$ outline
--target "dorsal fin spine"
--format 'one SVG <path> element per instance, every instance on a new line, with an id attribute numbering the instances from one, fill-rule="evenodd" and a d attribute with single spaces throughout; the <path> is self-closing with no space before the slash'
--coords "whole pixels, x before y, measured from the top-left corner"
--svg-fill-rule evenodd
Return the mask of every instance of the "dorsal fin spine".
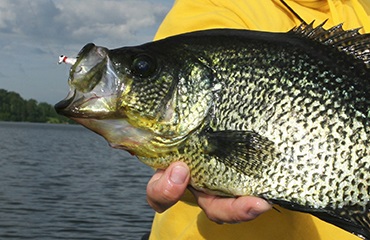
<path id="1" fill-rule="evenodd" d="M 339 24 L 330 28 L 331 29 L 325 30 L 323 27 L 326 21 L 313 28 L 314 21 L 309 24 L 303 23 L 293 29 L 289 32 L 320 43 L 322 44 L 333 47 L 343 52 L 364 63 L 368 69 L 370 67 L 370 34 L 360 34 L 359 31 L 362 28 L 358 28 L 349 30 L 343 30 L 343 24 Z"/>

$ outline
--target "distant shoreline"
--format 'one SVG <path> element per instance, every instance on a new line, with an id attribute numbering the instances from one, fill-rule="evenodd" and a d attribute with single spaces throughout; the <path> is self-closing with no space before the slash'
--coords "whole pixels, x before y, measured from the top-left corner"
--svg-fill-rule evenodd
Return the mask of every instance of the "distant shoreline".
<path id="1" fill-rule="evenodd" d="M 75 124 L 75 122 L 63 116 L 57 114 L 54 108 L 54 106 L 44 102 L 40 103 L 33 99 L 26 100 L 21 97 L 18 93 L 12 91 L 8 91 L 4 89 L 0 89 L 0 121 L 25 122 L 47 123 L 64 124 Z"/>

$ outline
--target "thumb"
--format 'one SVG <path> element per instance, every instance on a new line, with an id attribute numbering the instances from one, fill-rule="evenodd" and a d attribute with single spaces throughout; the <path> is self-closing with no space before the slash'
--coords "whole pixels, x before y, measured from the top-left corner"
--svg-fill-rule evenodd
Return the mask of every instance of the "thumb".
<path id="1" fill-rule="evenodd" d="M 173 205 L 181 198 L 185 191 L 188 185 L 190 177 L 190 173 L 189 169 L 185 163 L 181 162 L 175 162 L 170 165 L 167 169 L 163 170 L 157 170 L 153 176 L 148 183 L 146 191 L 147 191 L 147 199 L 148 203 L 155 211 L 159 212 L 163 212 Z"/>

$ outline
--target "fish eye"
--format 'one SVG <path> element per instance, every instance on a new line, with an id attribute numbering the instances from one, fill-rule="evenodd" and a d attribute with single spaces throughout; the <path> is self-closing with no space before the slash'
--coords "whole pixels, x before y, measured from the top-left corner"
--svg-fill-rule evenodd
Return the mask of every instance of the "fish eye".
<path id="1" fill-rule="evenodd" d="M 152 75 L 155 72 L 156 68 L 156 64 L 154 59 L 148 55 L 144 54 L 143 54 L 136 56 L 132 63 L 131 68 L 132 73 L 140 77 L 148 77 Z"/>

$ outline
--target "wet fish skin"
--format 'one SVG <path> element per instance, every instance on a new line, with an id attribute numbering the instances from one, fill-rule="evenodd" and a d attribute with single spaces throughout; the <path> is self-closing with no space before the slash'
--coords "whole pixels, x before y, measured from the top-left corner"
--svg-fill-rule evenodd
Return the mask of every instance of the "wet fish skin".
<path id="1" fill-rule="evenodd" d="M 269 33 L 240 30 L 209 30 L 182 35 L 135 47 L 129 47 L 110 50 L 89 45 L 79 53 L 79 60 L 71 69 L 70 82 L 74 95 L 56 106 L 57 110 L 105 137 L 111 145 L 127 150 L 138 156 L 141 161 L 153 167 L 164 168 L 174 161 L 181 160 L 187 163 L 191 170 L 191 183 L 195 188 L 215 194 L 228 196 L 251 195 L 262 197 L 287 208 L 310 213 L 365 238 L 370 238 L 369 189 L 370 178 L 369 133 L 370 104 L 369 35 L 359 35 L 356 31 L 343 31 L 339 25 L 327 31 L 322 28 L 304 24 L 288 33 Z M 101 69 L 101 60 L 97 61 L 95 70 L 80 74 L 78 70 L 90 56 L 100 56 L 106 66 L 105 70 Z M 75 82 L 77 72 L 83 78 Z M 89 86 L 88 91 L 79 86 Z M 93 84 L 80 84 L 81 81 Z"/>

